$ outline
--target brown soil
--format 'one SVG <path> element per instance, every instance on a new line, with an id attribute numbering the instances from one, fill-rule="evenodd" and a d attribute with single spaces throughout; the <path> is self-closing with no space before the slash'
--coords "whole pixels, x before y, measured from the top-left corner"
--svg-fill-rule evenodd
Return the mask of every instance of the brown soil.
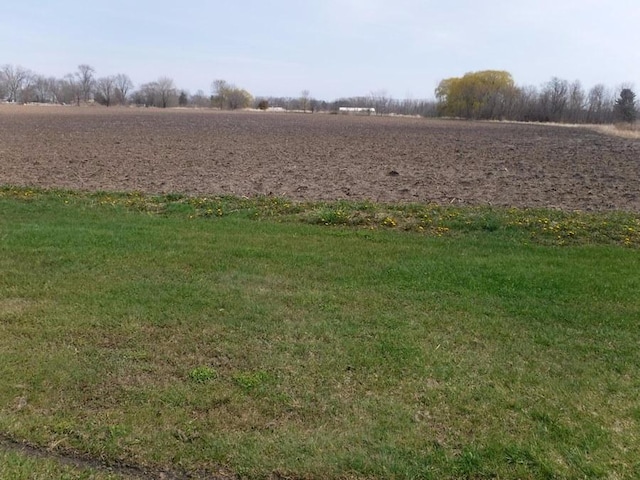
<path id="1" fill-rule="evenodd" d="M 385 202 L 427 202 L 532 207 L 553 207 L 568 210 L 624 210 L 640 212 L 640 140 L 619 138 L 586 129 L 553 126 L 318 114 L 272 114 L 260 112 L 223 113 L 205 110 L 167 110 L 128 108 L 13 106 L 0 106 L 0 184 L 110 191 L 175 192 L 198 195 L 276 195 L 298 200 L 364 199 Z"/>

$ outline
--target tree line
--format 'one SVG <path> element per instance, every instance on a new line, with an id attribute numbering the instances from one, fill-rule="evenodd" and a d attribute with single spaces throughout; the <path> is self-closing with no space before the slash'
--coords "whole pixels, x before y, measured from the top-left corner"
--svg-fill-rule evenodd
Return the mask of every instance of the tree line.
<path id="1" fill-rule="evenodd" d="M 79 104 L 93 102 L 106 106 L 130 104 L 163 108 L 182 106 L 186 107 L 215 108 L 232 110 L 247 108 L 297 110 L 305 112 L 337 112 L 342 106 L 373 108 L 377 114 L 395 114 L 434 117 L 438 116 L 472 119 L 578 123 L 611 123 L 617 121 L 634 122 L 638 116 L 635 93 L 629 85 L 613 90 L 599 83 L 586 91 L 578 80 L 572 82 L 554 77 L 541 86 L 518 86 L 509 72 L 491 70 L 468 73 L 461 77 L 443 79 L 435 90 L 435 100 L 394 99 L 383 90 L 372 92 L 368 95 L 342 98 L 329 102 L 313 98 L 308 90 L 303 90 L 298 97 L 253 97 L 248 91 L 222 79 L 212 80 L 210 94 L 199 89 L 194 95 L 177 87 L 173 79 L 163 76 L 154 81 L 141 84 L 136 88 L 129 76 L 123 73 L 98 77 L 94 68 L 86 64 L 79 65 L 76 71 L 59 78 L 38 74 L 22 67 L 7 64 L 0 67 L 0 101 L 23 103 L 38 103 Z"/>
<path id="2" fill-rule="evenodd" d="M 509 72 L 488 70 L 468 73 L 461 77 L 455 77 L 442 80 L 435 91 L 438 115 L 471 119 L 507 120 L 538 122 L 585 123 L 611 123 L 617 121 L 634 122 L 638 115 L 634 92 L 630 86 L 623 86 L 616 90 L 609 89 L 603 84 L 596 85 L 587 91 L 578 80 L 571 82 L 554 76 L 539 88 L 532 86 L 517 86 Z"/>
<path id="3" fill-rule="evenodd" d="M 83 104 L 93 102 L 107 106 L 130 104 L 163 108 L 180 106 L 215 107 L 226 109 L 238 109 L 252 106 L 254 99 L 246 90 L 237 87 L 223 80 L 213 80 L 212 85 L 212 94 L 208 95 L 200 90 L 191 96 L 187 91 L 177 88 L 173 79 L 163 76 L 154 81 L 141 84 L 136 88 L 130 77 L 123 73 L 98 77 L 94 68 L 86 64 L 79 65 L 76 71 L 59 78 L 39 74 L 19 66 L 5 64 L 0 69 L 0 100 L 15 103 Z"/>
<path id="4" fill-rule="evenodd" d="M 80 64 L 76 71 L 59 78 L 44 76 L 19 66 L 5 65 L 0 68 L 0 101 L 27 103 L 82 104 L 92 102 L 107 106 L 130 104 L 163 108 L 180 106 L 185 107 L 213 108 L 233 110 L 247 108 L 297 110 L 305 112 L 336 111 L 343 106 L 374 107 L 379 114 L 396 114 L 434 116 L 436 112 L 435 101 L 417 100 L 395 100 L 384 91 L 374 92 L 366 96 L 342 98 L 329 102 L 313 98 L 308 90 L 302 90 L 298 97 L 254 97 L 248 91 L 222 79 L 213 80 L 209 95 L 200 89 L 193 94 L 177 87 L 171 78 L 164 76 L 154 81 L 141 84 L 136 88 L 129 76 L 122 73 L 100 77 L 96 76 L 96 70 L 90 65 Z"/>

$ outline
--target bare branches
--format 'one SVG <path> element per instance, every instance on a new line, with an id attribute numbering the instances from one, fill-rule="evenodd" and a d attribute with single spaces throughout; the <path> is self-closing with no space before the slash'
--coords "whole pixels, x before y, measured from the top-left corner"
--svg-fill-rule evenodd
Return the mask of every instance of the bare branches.
<path id="1" fill-rule="evenodd" d="M 116 92 L 116 81 L 114 76 L 100 77 L 96 82 L 95 95 L 95 100 L 100 103 L 108 107 L 111 106 L 114 101 L 115 96 Z"/>
<path id="2" fill-rule="evenodd" d="M 78 66 L 78 70 L 75 74 L 75 76 L 82 94 L 82 98 L 84 102 L 88 102 L 92 99 L 93 91 L 95 84 L 94 73 L 95 75 L 95 69 L 87 64 L 82 64 Z"/>
<path id="3" fill-rule="evenodd" d="M 115 85 L 115 90 L 117 102 L 123 105 L 127 103 L 129 92 L 133 89 L 134 85 L 130 78 L 125 74 L 120 73 L 114 77 Z"/>
<path id="4" fill-rule="evenodd" d="M 16 102 L 23 101 L 22 96 L 23 91 L 29 84 L 33 76 L 32 72 L 19 66 L 7 65 L 3 66 L 0 72 L 0 76 L 2 77 L 2 82 L 8 93 L 8 102 Z"/>

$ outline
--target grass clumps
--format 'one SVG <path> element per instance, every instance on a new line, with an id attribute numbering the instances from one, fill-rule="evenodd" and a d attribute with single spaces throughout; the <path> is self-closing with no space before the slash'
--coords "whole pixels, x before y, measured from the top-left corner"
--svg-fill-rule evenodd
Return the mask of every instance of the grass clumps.
<path id="1" fill-rule="evenodd" d="M 201 366 L 195 368 L 189 372 L 189 378 L 193 381 L 197 383 L 205 383 L 216 378 L 218 374 L 215 369 L 207 366 Z"/>
<path id="2" fill-rule="evenodd" d="M 551 209 L 511 208 L 425 204 L 377 204 L 370 202 L 294 202 L 286 199 L 270 197 L 257 197 L 253 198 L 222 196 L 212 197 L 190 197 L 178 194 L 148 195 L 137 192 L 122 194 L 38 190 L 19 187 L 2 187 L 0 197 L 30 201 L 40 198 L 58 198 L 66 205 L 79 204 L 118 208 L 167 216 L 181 216 L 189 219 L 204 218 L 219 218 L 224 216 L 303 223 L 328 226 L 351 227 L 371 230 L 388 229 L 414 232 L 429 236 L 437 237 L 476 232 L 504 232 L 530 242 L 551 245 L 615 244 L 635 248 L 640 247 L 640 215 L 632 212 L 568 212 Z"/>

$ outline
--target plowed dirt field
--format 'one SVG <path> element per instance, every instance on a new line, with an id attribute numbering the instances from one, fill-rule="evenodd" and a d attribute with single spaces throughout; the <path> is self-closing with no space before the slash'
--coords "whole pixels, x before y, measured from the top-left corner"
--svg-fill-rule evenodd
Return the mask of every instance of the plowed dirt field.
<path id="1" fill-rule="evenodd" d="M 323 114 L 298 114 L 126 108 L 20 106 L 0 106 L 0 184 L 94 190 L 251 196 L 274 195 L 300 200 L 364 199 L 383 202 L 422 202 L 556 208 L 587 211 L 616 209 L 640 212 L 640 141 L 609 136 L 584 128 L 516 124 L 431 120 L 415 118 L 346 116 Z"/>

